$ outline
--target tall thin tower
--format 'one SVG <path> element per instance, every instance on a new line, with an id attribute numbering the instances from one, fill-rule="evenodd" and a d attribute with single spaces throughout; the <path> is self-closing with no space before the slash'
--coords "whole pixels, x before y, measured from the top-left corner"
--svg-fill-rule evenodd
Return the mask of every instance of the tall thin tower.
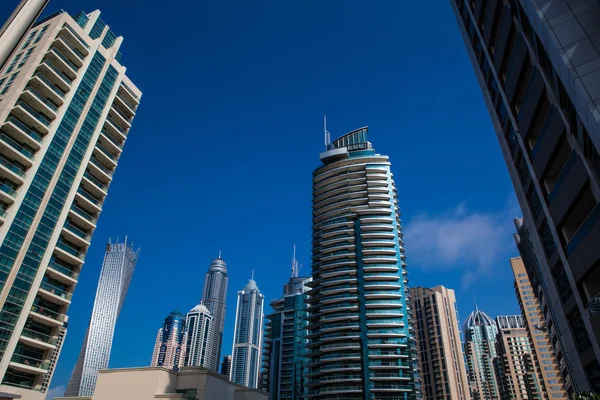
<path id="1" fill-rule="evenodd" d="M 65 327 L 68 322 L 67 312 L 97 224 L 141 98 L 141 93 L 126 75 L 119 50 L 124 39 L 116 34 L 100 19 L 100 11 L 71 15 L 61 11 L 36 22 L 20 40 L 5 66 L 0 69 L 0 261 L 0 392 L 17 395 L 31 400 L 44 399 L 59 354 Z M 6 43 L 0 36 L 0 46 Z"/>
<path id="2" fill-rule="evenodd" d="M 205 366 L 214 371 L 218 371 L 220 360 L 223 334 L 226 310 L 226 297 L 228 281 L 226 264 L 219 252 L 219 257 L 212 261 L 205 276 L 202 298 L 202 303 L 208 310 L 213 320 L 213 343 L 209 348 Z"/>
<path id="3" fill-rule="evenodd" d="M 264 297 L 260 292 L 254 280 L 250 279 L 244 289 L 238 292 L 233 348 L 232 365 L 230 375 L 230 381 L 252 388 L 258 388 L 262 348 L 263 324 L 263 316 Z"/>
<path id="4" fill-rule="evenodd" d="M 65 393 L 65 397 L 91 396 L 94 391 L 99 370 L 108 368 L 109 360 L 115 325 L 126 295 L 139 254 L 139 247 L 136 251 L 126 239 L 123 243 L 107 244 L 106 250 L 90 323 L 76 364 Z"/>
<path id="5" fill-rule="evenodd" d="M 313 254 L 311 290 L 307 292 L 309 307 L 309 351 L 307 355 L 308 379 L 308 398 L 323 400 L 332 399 L 361 400 L 402 398 L 408 400 L 420 398 L 420 388 L 409 292 L 397 192 L 388 157 L 376 153 L 368 139 L 368 128 L 364 127 L 351 132 L 330 143 L 320 157 L 323 164 L 313 172 Z"/>

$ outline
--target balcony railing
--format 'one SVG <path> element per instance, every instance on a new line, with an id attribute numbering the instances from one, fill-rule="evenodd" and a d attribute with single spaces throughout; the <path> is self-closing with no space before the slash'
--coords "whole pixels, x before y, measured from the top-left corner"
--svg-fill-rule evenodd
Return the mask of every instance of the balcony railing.
<path id="1" fill-rule="evenodd" d="M 99 150 L 103 152 L 108 158 L 114 161 L 117 161 L 117 157 L 115 156 L 101 145 L 99 144 L 101 143 L 97 143 L 96 146 Z"/>
<path id="2" fill-rule="evenodd" d="M 14 354 L 11 360 L 13 362 L 41 369 L 43 369 L 47 370 L 49 366 L 49 362 L 47 361 L 41 360 L 34 358 L 18 354 Z"/>
<path id="3" fill-rule="evenodd" d="M 92 163 L 108 175 L 111 176 L 113 175 L 113 172 L 109 169 L 103 165 L 97 160 L 93 157 L 90 160 Z"/>
<path id="4" fill-rule="evenodd" d="M 26 89 L 28 91 L 48 107 L 55 112 L 58 111 L 58 106 L 44 96 L 31 86 L 27 86 Z"/>
<path id="5" fill-rule="evenodd" d="M 67 299 L 67 300 L 71 300 L 72 296 L 72 294 L 67 292 L 66 290 L 60 288 L 50 284 L 50 283 L 46 282 L 42 282 L 40 286 L 40 288 L 58 296 Z"/>
<path id="6" fill-rule="evenodd" d="M 38 131 L 28 127 L 22 122 L 16 118 L 12 116 L 8 118 L 6 122 L 10 122 L 12 123 L 27 134 L 36 140 L 36 141 L 41 142 L 43 138 L 43 135 L 39 132 Z"/>
<path id="7" fill-rule="evenodd" d="M 89 45 L 81 38 L 79 34 L 78 34 L 67 24 L 65 24 L 64 27 L 65 28 L 82 44 L 86 49 L 89 49 Z"/>
<path id="8" fill-rule="evenodd" d="M 0 164 L 4 166 L 13 172 L 22 177 L 26 176 L 25 175 L 25 170 L 24 170 L 20 167 L 19 167 L 12 162 L 5 158 L 4 156 L 0 155 Z"/>
<path id="9" fill-rule="evenodd" d="M 0 131 L 0 139 L 6 143 L 7 143 L 13 148 L 28 158 L 32 160 L 34 153 L 26 148 L 4 133 Z"/>
<path id="10" fill-rule="evenodd" d="M 56 338 L 46 334 L 33 330 L 26 328 L 24 328 L 22 332 L 22 336 L 23 336 L 37 340 L 51 345 L 55 345 L 57 344 L 57 340 Z"/>
<path id="11" fill-rule="evenodd" d="M 95 223 L 97 219 L 93 216 L 79 207 L 75 205 L 73 205 L 72 208 L 73 211 L 87 220 L 93 223 Z"/>
<path id="12" fill-rule="evenodd" d="M 55 320 L 60 321 L 64 321 L 64 315 L 52 310 L 50 310 L 42 306 L 34 304 L 32 307 L 32 311 L 36 313 Z"/>
<path id="13" fill-rule="evenodd" d="M 107 185 L 106 185 L 93 176 L 88 172 L 87 171 L 84 173 L 84 177 L 85 177 L 93 183 L 103 190 L 105 190 L 107 189 Z"/>
<path id="14" fill-rule="evenodd" d="M 36 72 L 33 76 L 33 77 L 37 77 L 42 81 L 61 98 L 65 96 L 65 92 L 61 89 L 56 86 L 47 78 L 42 74 L 40 72 Z"/>
<path id="15" fill-rule="evenodd" d="M 131 122 L 131 118 L 127 116 L 120 110 L 119 110 L 117 106 L 113 104 L 112 109 L 123 118 L 126 122 L 130 124 Z"/>
<path id="16" fill-rule="evenodd" d="M 110 122 L 116 130 L 123 134 L 124 135 L 126 135 L 126 131 L 115 122 L 112 118 L 108 117 L 105 119 Z"/>
<path id="17" fill-rule="evenodd" d="M 71 84 L 73 80 L 65 74 L 53 64 L 50 60 L 46 59 L 43 63 L 50 68 L 52 70 L 60 77 L 65 80 L 68 84 Z"/>
<path id="18" fill-rule="evenodd" d="M 92 236 L 83 231 L 79 228 L 67 221 L 64 226 L 67 230 L 84 239 L 84 240 L 89 240 Z"/>
<path id="19" fill-rule="evenodd" d="M 45 126 L 49 126 L 50 124 L 50 120 L 49 120 L 44 116 L 39 113 L 26 103 L 23 101 L 18 101 L 16 105 L 20 106 L 23 108 Z"/>
<path id="20" fill-rule="evenodd" d="M 1 183 L 0 186 L 0 190 L 5 193 L 9 194 L 10 196 L 15 197 L 16 195 L 16 190 L 14 189 L 9 185 L 5 183 Z"/>
<path id="21" fill-rule="evenodd" d="M 74 70 L 74 72 L 78 71 L 79 67 L 76 65 L 61 53 L 56 47 L 52 47 L 51 50 L 53 53 L 70 67 Z"/>
<path id="22" fill-rule="evenodd" d="M 78 278 L 79 274 L 75 272 L 71 269 L 62 265 L 59 264 L 53 261 L 50 261 L 48 265 L 51 268 L 65 275 L 73 278 L 76 279 Z"/>
<path id="23" fill-rule="evenodd" d="M 101 204 L 101 201 L 80 187 L 79 189 L 78 187 L 78 193 L 94 204 L 99 205 Z"/>
<path id="24" fill-rule="evenodd" d="M 117 93 L 117 97 L 124 103 L 133 111 L 135 111 L 135 107 L 128 101 L 124 99 L 124 97 L 119 94 L 121 93 Z"/>
<path id="25" fill-rule="evenodd" d="M 74 256 L 82 260 L 85 258 L 84 254 L 80 252 L 80 251 L 61 241 L 57 241 L 57 247 Z"/>
<path id="26" fill-rule="evenodd" d="M 104 129 L 101 131 L 107 139 L 111 141 L 114 145 L 120 149 L 122 149 L 123 145 L 123 144 L 118 141 L 113 137 Z"/>
<path id="27" fill-rule="evenodd" d="M 58 36 L 62 39 L 62 43 L 63 43 L 71 50 L 82 60 L 86 57 L 81 52 L 81 51 L 76 48 L 70 43 L 69 43 L 68 39 Z"/>

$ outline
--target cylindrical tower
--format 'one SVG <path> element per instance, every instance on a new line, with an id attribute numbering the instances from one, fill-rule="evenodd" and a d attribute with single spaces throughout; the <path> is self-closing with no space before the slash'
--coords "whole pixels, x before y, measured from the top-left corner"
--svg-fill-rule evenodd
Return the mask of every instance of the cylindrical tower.
<path id="1" fill-rule="evenodd" d="M 331 143 L 320 158 L 324 165 L 313 172 L 313 267 L 309 295 L 309 310 L 308 398 L 360 400 L 367 399 L 415 399 L 420 397 L 410 308 L 408 300 L 407 276 L 396 189 L 387 156 L 376 154 L 367 138 L 367 127 L 354 131 Z"/>
<path id="2" fill-rule="evenodd" d="M 211 262 L 209 269 L 205 276 L 202 300 L 202 304 L 209 310 L 210 314 L 213 318 L 214 331 L 214 340 L 213 345 L 209 349 L 210 352 L 206 364 L 207 368 L 218 372 L 218 368 L 220 360 L 221 351 L 226 309 L 226 297 L 228 281 L 226 264 L 224 260 L 219 257 Z"/>

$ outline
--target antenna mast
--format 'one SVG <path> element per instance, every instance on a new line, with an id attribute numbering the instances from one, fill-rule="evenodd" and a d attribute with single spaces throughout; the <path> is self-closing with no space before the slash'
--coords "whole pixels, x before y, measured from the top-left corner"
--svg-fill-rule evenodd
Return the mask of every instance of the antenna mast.
<path id="1" fill-rule="evenodd" d="M 324 115 L 324 138 L 326 149 L 327 150 L 331 142 L 329 130 L 328 132 L 326 125 L 327 124 L 326 115 Z"/>
<path id="2" fill-rule="evenodd" d="M 296 250 L 296 246 L 294 243 L 293 249 L 292 268 L 292 277 L 294 278 L 298 276 L 298 264 L 295 257 Z"/>

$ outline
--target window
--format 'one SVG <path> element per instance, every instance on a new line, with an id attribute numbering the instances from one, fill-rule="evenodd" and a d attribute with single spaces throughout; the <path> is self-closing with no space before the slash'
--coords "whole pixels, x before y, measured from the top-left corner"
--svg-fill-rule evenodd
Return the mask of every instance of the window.
<path id="1" fill-rule="evenodd" d="M 554 239 L 547 220 L 545 220 L 542 225 L 539 232 L 543 247 L 546 254 L 549 257 L 554 253 L 555 249 L 555 244 Z"/>
<path id="2" fill-rule="evenodd" d="M 534 116 L 531 122 L 527 133 L 526 142 L 529 151 L 531 151 L 534 147 L 540 134 L 541 130 L 549 112 L 551 104 L 550 103 L 546 91 L 544 90 L 541 95 L 540 99 L 533 114 Z"/>
<path id="3" fill-rule="evenodd" d="M 508 66 L 509 66 L 515 46 L 518 35 L 515 25 L 512 22 L 511 25 L 506 45 L 502 61 L 499 72 L 499 76 L 503 84 L 506 82 Z"/>
<path id="4" fill-rule="evenodd" d="M 31 32 L 26 41 L 21 48 L 22 49 L 24 49 L 29 46 L 29 45 L 33 39 L 37 32 L 37 30 L 36 30 L 32 32 Z"/>
<path id="5" fill-rule="evenodd" d="M 504 7 L 502 2 L 498 2 L 495 12 L 494 20 L 492 25 L 489 43 L 488 48 L 492 56 L 495 52 L 495 45 L 499 34 L 499 30 L 501 22 L 503 17 Z"/>
<path id="6" fill-rule="evenodd" d="M 23 53 L 18 53 L 13 59 L 9 66 L 5 72 L 7 74 L 13 71 L 13 70 L 15 66 L 19 60 L 23 55 Z"/>
<path id="7" fill-rule="evenodd" d="M 554 150 L 549 162 L 542 175 L 541 184 L 545 191 L 546 195 L 549 195 L 552 191 L 564 169 L 566 169 L 566 165 L 572 153 L 572 150 L 567 140 L 565 132 L 563 132 L 559 141 Z"/>
<path id="8" fill-rule="evenodd" d="M 569 322 L 569 326 L 573 335 L 576 345 L 580 353 L 588 349 L 591 345 L 586 328 L 580 313 L 576 307 L 567 317 Z"/>
<path id="9" fill-rule="evenodd" d="M 555 284 L 563 302 L 567 300 L 572 294 L 572 290 L 567 276 L 565 272 L 561 261 L 559 261 L 552 270 L 552 275 L 554 279 Z"/>
<path id="10" fill-rule="evenodd" d="M 17 69 L 21 68 L 28 60 L 32 52 L 35 48 L 36 47 L 31 47 L 33 48 L 28 49 L 24 56 L 19 64 L 18 63 Z"/>
<path id="11" fill-rule="evenodd" d="M 565 244 L 569 242 L 596 206 L 597 202 L 591 190 L 590 184 L 588 183 L 583 188 L 571 206 L 560 225 L 559 230 L 561 234 L 563 243 Z"/>
<path id="12" fill-rule="evenodd" d="M 8 80 L 1 92 L 0 90 L 0 95 L 4 95 L 10 88 L 11 86 L 18 74 L 18 72 L 17 72 L 13 74 L 12 74 Z"/>
<path id="13" fill-rule="evenodd" d="M 511 106 L 516 117 L 518 116 L 520 111 L 525 93 L 531 78 L 532 70 L 532 64 L 530 58 L 527 56 L 523 66 L 520 73 L 514 95 L 512 101 Z"/>
<path id="14" fill-rule="evenodd" d="M 532 214 L 535 220 L 536 219 L 540 213 L 542 209 L 542 205 L 538 194 L 535 188 L 536 187 L 532 187 L 529 192 L 527 196 L 528 203 L 532 213 Z"/>
<path id="15" fill-rule="evenodd" d="M 34 44 L 39 42 L 42 38 L 47 30 L 49 25 L 45 25 L 47 26 L 42 27 L 34 42 Z"/>

